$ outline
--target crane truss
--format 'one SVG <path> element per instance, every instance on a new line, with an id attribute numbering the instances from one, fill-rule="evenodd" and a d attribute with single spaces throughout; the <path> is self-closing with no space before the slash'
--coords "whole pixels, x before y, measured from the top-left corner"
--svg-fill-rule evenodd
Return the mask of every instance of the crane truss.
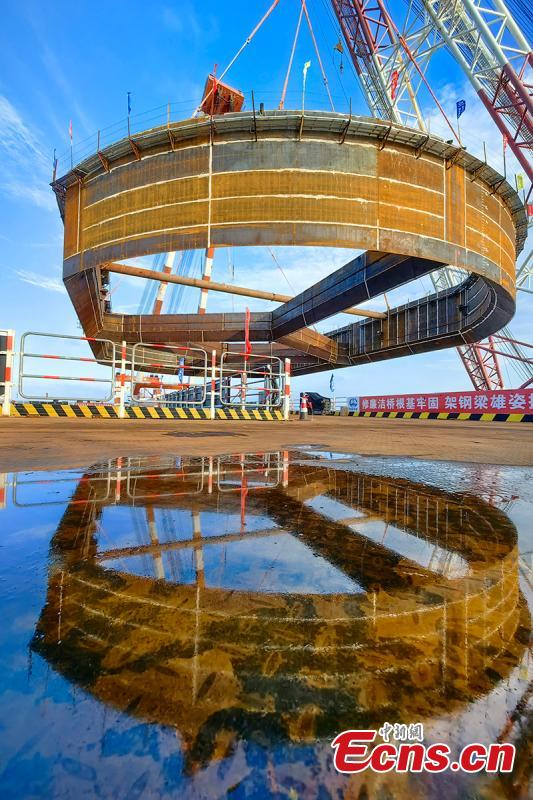
<path id="1" fill-rule="evenodd" d="M 533 55 L 531 47 L 502 0 L 417 0 L 409 5 L 416 7 L 421 21 L 419 37 L 430 27 L 432 40 L 436 31 L 463 70 L 529 179 L 533 182 L 533 170 L 531 159 L 533 152 Z"/>
<path id="2" fill-rule="evenodd" d="M 333 6 L 346 41 L 369 108 L 373 116 L 391 120 L 400 124 L 413 126 L 425 130 L 425 125 L 417 98 L 417 86 L 413 84 L 410 66 L 394 30 L 384 4 L 379 0 L 368 2 L 364 0 L 332 0 Z M 390 85 L 395 75 L 397 82 L 393 92 Z"/>
<path id="3" fill-rule="evenodd" d="M 524 151 L 531 148 L 532 140 L 530 135 L 531 117 L 525 95 L 531 100 L 531 50 L 501 0 L 493 0 L 495 8 L 489 9 L 477 2 L 460 3 L 455 0 L 440 2 L 410 1 L 401 33 L 391 17 L 383 0 L 331 0 L 369 107 L 373 115 L 399 123 L 426 129 L 418 98 L 432 54 L 443 45 L 447 45 L 466 73 L 500 129 L 505 128 L 506 140 L 522 165 L 527 164 L 526 171 L 531 180 L 531 170 Z M 493 338 L 487 342 L 458 347 L 458 352 L 475 389 L 503 389 L 504 383 Z M 431 274 L 433 285 L 438 292 L 455 285 L 463 279 L 462 271 L 447 266 Z M 512 336 L 507 329 L 505 346 L 511 358 L 521 358 L 512 349 Z M 466 7 L 479 22 L 480 15 L 484 24 L 478 29 L 467 16 Z M 461 39 L 451 45 L 454 30 L 461 31 Z M 533 378 L 531 363 L 521 364 L 522 368 Z M 524 79 L 521 91 L 515 87 Z"/>

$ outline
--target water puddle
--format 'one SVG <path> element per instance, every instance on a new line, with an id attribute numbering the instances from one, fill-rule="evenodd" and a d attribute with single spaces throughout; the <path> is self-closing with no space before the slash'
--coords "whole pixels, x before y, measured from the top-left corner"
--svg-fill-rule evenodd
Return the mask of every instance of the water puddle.
<path id="1" fill-rule="evenodd" d="M 533 537 L 533 473 L 527 469 L 349 456 L 316 446 L 303 450 L 210 457 L 124 458 L 78 470 L 0 475 L 2 693 L 0 697 L 0 785 L 2 797 L 121 798 L 380 798 L 511 798 L 527 796 L 527 753 L 531 667 L 529 649 Z M 423 723 L 426 743 L 447 742 L 455 753 L 470 742 L 510 741 L 518 747 L 514 771 L 507 775 L 336 773 L 330 741 L 343 729 L 378 728 L 386 723 Z"/>

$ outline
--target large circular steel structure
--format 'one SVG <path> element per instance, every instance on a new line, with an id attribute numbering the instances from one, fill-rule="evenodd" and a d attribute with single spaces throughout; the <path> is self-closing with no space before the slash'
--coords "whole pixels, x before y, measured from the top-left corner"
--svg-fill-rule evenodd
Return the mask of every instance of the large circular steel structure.
<path id="1" fill-rule="evenodd" d="M 334 246 L 367 251 L 272 312 L 251 314 L 250 335 L 256 353 L 264 349 L 293 359 L 293 372 L 301 374 L 474 342 L 502 328 L 513 316 L 515 305 L 515 261 L 526 237 L 527 220 L 520 198 L 504 177 L 462 149 L 419 131 L 373 119 L 323 112 L 268 111 L 262 116 L 243 111 L 214 118 L 202 117 L 158 127 L 121 140 L 88 158 L 53 184 L 65 223 L 64 281 L 86 335 L 133 343 L 139 341 L 219 347 L 222 342 L 244 340 L 245 314 L 127 315 L 107 311 L 102 296 L 101 271 L 117 269 L 116 261 L 164 252 L 213 246 L 290 245 Z M 461 285 L 388 311 L 384 319 L 366 319 L 321 335 L 308 326 L 438 268 L 448 264 L 470 273 Z M 176 359 L 169 354 L 169 368 Z"/>

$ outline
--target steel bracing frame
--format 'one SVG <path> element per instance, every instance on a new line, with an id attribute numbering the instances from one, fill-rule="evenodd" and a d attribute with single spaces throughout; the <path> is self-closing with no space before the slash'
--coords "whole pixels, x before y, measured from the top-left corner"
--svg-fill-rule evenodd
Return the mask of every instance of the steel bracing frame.
<path id="1" fill-rule="evenodd" d="M 532 54 L 529 45 L 501 0 L 479 0 L 428 2 L 421 0 L 406 0 L 407 12 L 401 31 L 396 26 L 383 0 L 331 0 L 371 114 L 375 116 L 426 130 L 418 96 L 424 84 L 432 93 L 425 76 L 431 56 L 439 47 L 446 46 L 461 66 L 531 181 L 533 177 L 528 157 L 533 145 L 532 112 Z M 492 336 L 487 342 L 462 346 L 457 349 L 475 389 L 503 388 L 504 382 Z M 449 266 L 430 274 L 436 291 L 453 287 L 465 277 L 461 272 Z M 515 352 L 511 332 L 506 328 L 504 349 L 532 379 L 533 370 L 517 343 Z M 531 272 L 529 256 L 517 275 L 517 285 L 526 291 Z"/>
<path id="2" fill-rule="evenodd" d="M 533 294 L 533 249 L 531 249 L 521 264 L 517 269 L 516 280 L 517 289 L 524 292 Z"/>
<path id="3" fill-rule="evenodd" d="M 533 55 L 531 47 L 502 0 L 418 0 L 413 4 L 417 7 L 423 29 L 433 27 L 432 38 L 436 30 L 459 64 L 530 180 L 533 181 L 533 167 L 531 161 L 533 149 Z"/>
<path id="4" fill-rule="evenodd" d="M 410 36 L 407 51 L 384 3 L 380 0 L 332 0 L 332 4 L 363 90 L 369 108 L 374 116 L 425 130 L 426 126 L 417 98 L 420 87 L 424 81 L 425 72 L 433 47 L 429 42 L 422 53 L 417 40 Z M 435 46 L 442 46 L 441 38 L 435 33 Z M 397 83 L 393 92 L 392 84 L 395 74 Z M 425 42 L 431 36 L 428 30 Z M 407 54 L 412 53 L 413 59 Z M 418 12 L 415 17 L 418 22 Z"/>

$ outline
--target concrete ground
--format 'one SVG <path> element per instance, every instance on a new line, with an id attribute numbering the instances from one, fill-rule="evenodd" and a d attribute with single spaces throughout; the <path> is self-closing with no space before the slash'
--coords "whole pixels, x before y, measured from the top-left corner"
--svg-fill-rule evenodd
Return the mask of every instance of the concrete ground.
<path id="1" fill-rule="evenodd" d="M 326 417 L 315 417 L 304 423 L 295 418 L 288 423 L 270 422 L 163 420 L 123 420 L 48 418 L 13 418 L 0 418 L 0 471 L 87 466 L 102 460 L 122 456 L 155 455 L 173 453 L 177 455 L 213 455 L 235 452 L 252 452 L 279 450 L 302 444 L 317 444 L 331 450 L 369 455 L 402 456 L 440 460 L 524 466 L 533 465 L 533 425 L 526 423 L 491 423 L 456 421 Z"/>

